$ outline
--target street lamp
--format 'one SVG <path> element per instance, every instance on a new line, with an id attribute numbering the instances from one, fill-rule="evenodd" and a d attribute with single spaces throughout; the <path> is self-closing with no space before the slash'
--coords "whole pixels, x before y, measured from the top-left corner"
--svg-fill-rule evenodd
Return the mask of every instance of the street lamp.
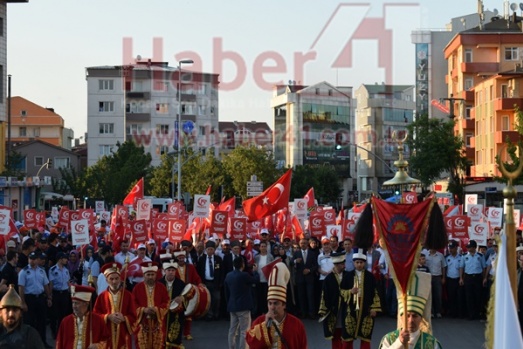
<path id="1" fill-rule="evenodd" d="M 194 60 L 188 59 L 186 60 L 182 60 L 178 62 L 179 81 L 178 92 L 178 133 L 177 137 L 178 145 L 177 149 L 178 153 L 178 163 L 177 168 L 178 172 L 177 195 L 177 200 L 181 202 L 181 136 L 180 138 L 181 132 L 181 114 L 182 110 L 181 105 L 181 93 L 182 75 L 181 68 L 182 64 L 194 64 Z"/>

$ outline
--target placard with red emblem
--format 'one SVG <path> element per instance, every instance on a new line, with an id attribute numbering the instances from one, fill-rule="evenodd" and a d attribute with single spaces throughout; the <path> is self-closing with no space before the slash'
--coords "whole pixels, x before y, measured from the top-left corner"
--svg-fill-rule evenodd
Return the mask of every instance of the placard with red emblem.
<path id="1" fill-rule="evenodd" d="M 452 238 L 468 238 L 469 218 L 464 215 L 458 215 L 444 218 L 445 225 L 447 228 L 447 233 L 450 234 Z"/>
<path id="2" fill-rule="evenodd" d="M 178 243 L 182 241 L 186 230 L 186 226 L 187 222 L 184 220 L 178 219 L 172 220 L 174 219 L 171 219 L 166 222 L 168 222 L 169 236 L 169 240 L 172 242 Z"/>
<path id="3" fill-rule="evenodd" d="M 352 219 L 346 219 L 342 221 L 342 227 L 343 239 L 350 238 L 353 242 L 354 238 L 354 231 L 356 224 L 354 220 Z"/>
<path id="4" fill-rule="evenodd" d="M 80 220 L 71 220 L 71 228 L 72 240 L 72 244 L 77 246 L 82 245 L 88 244 L 90 239 L 89 234 L 89 222 L 85 218 Z"/>
<path id="5" fill-rule="evenodd" d="M 247 220 L 248 219 L 244 217 L 240 218 L 235 217 L 230 219 L 230 239 L 235 240 L 243 240 L 246 238 Z"/>
<path id="6" fill-rule="evenodd" d="M 211 223 L 211 233 L 214 233 L 223 238 L 223 236 L 227 233 L 228 223 L 228 212 L 226 211 L 219 211 L 215 210 L 212 212 Z"/>
<path id="7" fill-rule="evenodd" d="M 403 203 L 408 204 L 413 204 L 418 203 L 417 193 L 413 192 L 404 192 L 403 191 L 402 196 Z"/>
<path id="8" fill-rule="evenodd" d="M 151 219 L 151 210 L 152 206 L 151 201 L 150 199 L 141 199 L 137 201 L 137 214 L 136 218 L 137 220 L 141 220 L 142 219 L 147 220 Z"/>
<path id="9" fill-rule="evenodd" d="M 10 227 L 10 223 L 11 219 L 10 218 L 11 210 L 9 209 L 0 209 L 0 235 L 8 235 L 11 231 Z"/>
<path id="10" fill-rule="evenodd" d="M 309 229 L 311 237 L 315 237 L 319 239 L 324 235 L 325 229 L 324 215 L 323 212 L 312 211 L 310 215 L 309 220 Z"/>
<path id="11" fill-rule="evenodd" d="M 155 240 L 162 241 L 163 241 L 168 237 L 169 231 L 169 220 L 158 219 L 154 219 L 152 223 L 151 230 L 152 236 L 154 236 Z"/>
<path id="12" fill-rule="evenodd" d="M 209 216 L 210 199 L 210 195 L 195 195 L 194 200 L 193 214 L 197 217 L 205 218 Z"/>
<path id="13" fill-rule="evenodd" d="M 488 224 L 484 223 L 472 222 L 470 227 L 469 230 L 469 236 L 470 240 L 475 240 L 478 246 L 487 246 L 488 228 Z"/>
<path id="14" fill-rule="evenodd" d="M 336 213 L 334 209 L 332 208 L 327 208 L 329 209 L 325 209 L 322 211 L 324 219 L 324 224 L 327 225 L 335 225 L 336 221 Z"/>
<path id="15" fill-rule="evenodd" d="M 27 209 L 29 210 L 24 210 L 23 214 L 24 216 L 24 226 L 29 229 L 32 229 L 37 228 L 37 213 L 35 209 Z"/>
<path id="16" fill-rule="evenodd" d="M 136 220 L 134 221 L 130 221 L 129 224 L 129 230 L 132 234 L 132 242 L 133 246 L 135 244 L 144 243 L 148 240 L 146 228 L 146 224 L 145 220 Z"/>
<path id="17" fill-rule="evenodd" d="M 297 217 L 301 220 L 305 219 L 307 217 L 308 209 L 308 204 L 307 199 L 295 199 L 294 202 L 294 212 Z"/>
<path id="18" fill-rule="evenodd" d="M 58 226 L 67 228 L 69 225 L 70 215 L 70 211 L 68 207 L 64 206 L 62 206 L 59 212 L 58 225 Z"/>

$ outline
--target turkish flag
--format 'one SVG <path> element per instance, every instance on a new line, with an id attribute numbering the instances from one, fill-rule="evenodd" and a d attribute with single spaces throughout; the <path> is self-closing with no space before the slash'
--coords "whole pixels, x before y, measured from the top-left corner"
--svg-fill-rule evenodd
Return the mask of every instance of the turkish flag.
<path id="1" fill-rule="evenodd" d="M 215 209 L 219 211 L 227 211 L 228 213 L 228 217 L 234 217 L 235 211 L 235 197 L 233 197 L 219 204 Z"/>
<path id="2" fill-rule="evenodd" d="M 127 196 L 125 198 L 123 201 L 124 206 L 125 205 L 134 205 L 136 200 L 139 199 L 143 199 L 144 195 L 144 187 L 143 176 L 134 186 Z"/>
<path id="3" fill-rule="evenodd" d="M 210 195 L 212 190 L 212 185 L 209 185 L 206 191 L 205 195 Z"/>
<path id="4" fill-rule="evenodd" d="M 315 205 L 315 198 L 314 189 L 315 188 L 311 187 L 303 198 L 307 200 L 307 207 L 309 211 L 313 209 Z"/>
<path id="5" fill-rule="evenodd" d="M 292 225 L 294 233 L 296 238 L 300 239 L 304 238 L 304 232 L 300 222 L 296 216 L 293 216 L 292 219 Z"/>
<path id="6" fill-rule="evenodd" d="M 283 208 L 288 206 L 292 173 L 292 169 L 289 169 L 284 175 L 262 193 L 261 195 L 244 201 L 243 204 L 244 211 L 249 221 L 259 220 L 264 217 L 274 213 Z"/>
<path id="7" fill-rule="evenodd" d="M 250 240 L 246 240 L 246 247 L 244 251 L 243 250 L 243 254 L 247 261 L 248 266 L 252 266 L 254 263 L 253 243 L 251 240 Z"/>

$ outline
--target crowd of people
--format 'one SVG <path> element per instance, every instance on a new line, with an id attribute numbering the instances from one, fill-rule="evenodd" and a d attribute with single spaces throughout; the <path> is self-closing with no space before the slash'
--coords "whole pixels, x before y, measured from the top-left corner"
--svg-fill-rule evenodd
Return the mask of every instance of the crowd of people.
<path id="1" fill-rule="evenodd" d="M 23 322 L 37 332 L 43 347 L 51 347 L 45 331 L 48 323 L 58 348 L 96 347 L 97 343 L 104 343 L 110 348 L 130 347 L 134 344 L 136 348 L 184 348 L 183 342 L 193 340 L 191 331 L 193 318 L 185 312 L 190 295 L 200 287 L 208 291 L 210 304 L 203 318 L 204 322 L 230 319 L 229 348 L 270 348 L 272 341 L 295 340 L 286 335 L 285 326 L 303 328 L 300 319 L 321 319 L 325 338 L 331 340 L 333 348 L 351 348 L 354 340 L 361 340 L 362 348 L 369 347 L 374 320 L 378 314 L 396 317 L 399 311 L 395 286 L 387 264 L 386 253 L 378 245 L 366 251 L 354 249 L 351 238 L 339 241 L 337 237 L 305 238 L 295 241 L 287 237 L 279 241 L 266 229 L 261 229 L 258 239 L 243 241 L 210 239 L 195 242 L 184 239 L 178 246 L 166 240 L 158 246 L 154 239 L 132 246 L 129 240 L 121 240 L 117 246 L 107 242 L 108 229 L 99 231 L 97 249 L 90 247 L 76 249 L 72 244 L 70 235 L 54 232 L 47 234 L 29 231 L 22 238 L 7 240 L 0 277 L 0 298 L 16 291 L 19 301 L 13 303 L 23 316 Z M 477 245 L 472 239 L 467 246 L 467 251 L 458 251 L 458 244 L 451 240 L 446 251 L 422 250 L 418 270 L 429 273 L 432 296 L 431 317 L 467 317 L 472 320 L 484 317 L 485 302 L 495 269 L 496 243 L 492 239 L 481 253 L 476 251 Z M 408 330 L 404 329 L 390 336 L 381 344 L 386 347 L 397 339 L 402 343 L 409 341 Z M 411 333 L 417 332 L 418 313 L 406 310 Z M 280 277 L 273 276 L 271 271 L 280 270 Z M 77 334 L 72 343 L 70 333 Z"/>

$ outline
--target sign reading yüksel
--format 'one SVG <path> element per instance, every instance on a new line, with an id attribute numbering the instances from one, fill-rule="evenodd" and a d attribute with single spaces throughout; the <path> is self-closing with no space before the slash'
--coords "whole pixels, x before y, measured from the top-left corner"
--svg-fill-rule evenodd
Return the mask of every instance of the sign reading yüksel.
<path id="1" fill-rule="evenodd" d="M 200 217 L 205 218 L 209 216 L 210 199 L 210 195 L 195 195 L 194 200 L 193 213 L 195 217 Z"/>
<path id="2" fill-rule="evenodd" d="M 71 224 L 72 242 L 73 245 L 84 245 L 89 243 L 89 223 L 87 219 L 82 219 L 80 220 L 71 220 Z"/>

